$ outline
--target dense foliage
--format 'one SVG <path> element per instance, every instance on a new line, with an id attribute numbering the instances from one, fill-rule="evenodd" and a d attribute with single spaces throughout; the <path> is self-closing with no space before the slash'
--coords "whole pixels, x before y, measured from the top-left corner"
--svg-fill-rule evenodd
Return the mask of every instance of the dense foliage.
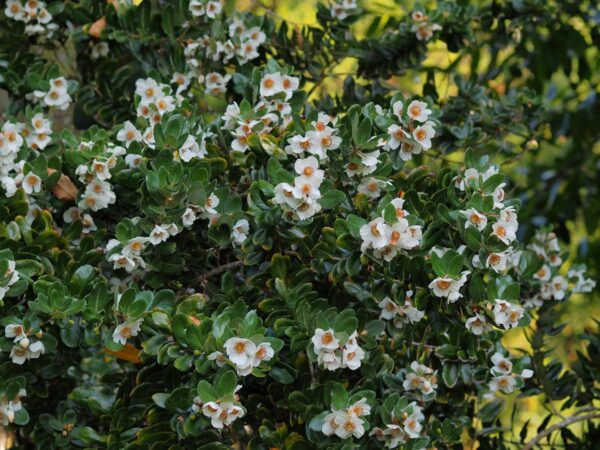
<path id="1" fill-rule="evenodd" d="M 564 332 L 560 308 L 576 293 L 592 296 L 597 260 L 599 138 L 597 85 L 600 80 L 598 9 L 583 1 L 428 2 L 383 13 L 368 1 L 334 0 L 317 5 L 317 26 L 290 24 L 262 3 L 253 12 L 216 0 L 73 1 L 7 0 L 0 18 L 0 87 L 8 93 L 0 124 L 0 438 L 17 448 L 284 449 L 327 448 L 533 448 L 541 443 L 592 450 L 597 439 L 600 333 L 593 327 L 581 336 L 575 362 L 565 365 L 552 357 L 552 339 Z M 550 412 L 536 431 L 515 426 L 515 397 L 542 397 Z M 329 94 L 327 84 L 341 58 L 352 58 L 356 71 L 345 79 L 341 94 Z M 574 235 L 565 222 L 577 218 L 586 230 L 577 255 L 568 254 Z M 525 350 L 506 346 L 505 333 L 521 328 L 531 344 Z M 433 45 L 443 43 L 453 56 L 449 63 L 431 64 Z"/>

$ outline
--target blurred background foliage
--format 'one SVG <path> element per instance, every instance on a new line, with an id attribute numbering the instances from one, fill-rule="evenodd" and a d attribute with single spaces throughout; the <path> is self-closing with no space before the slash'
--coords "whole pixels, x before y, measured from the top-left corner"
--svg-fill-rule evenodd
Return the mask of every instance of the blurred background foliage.
<path id="1" fill-rule="evenodd" d="M 570 262 L 586 262 L 592 278 L 598 279 L 600 267 L 600 2 L 571 0 L 456 1 L 464 10 L 464 24 L 454 23 L 453 29 L 444 25 L 440 39 L 429 42 L 417 61 L 400 44 L 384 40 L 388 30 L 395 27 L 417 7 L 433 12 L 440 6 L 434 1 L 419 2 L 384 0 L 362 1 L 364 11 L 352 26 L 354 40 L 327 68 L 326 73 L 312 81 L 312 99 L 353 97 L 357 101 L 398 89 L 407 95 L 431 95 L 439 101 L 449 122 L 462 122 L 470 137 L 461 143 L 461 130 L 449 130 L 438 140 L 439 158 L 450 164 L 461 164 L 465 146 L 492 154 L 512 181 L 512 194 L 522 199 L 520 240 L 530 237 L 535 227 L 550 225 L 570 249 Z M 599 293 L 574 296 L 539 319 L 561 325 L 559 333 L 545 337 L 546 364 L 551 365 L 557 361 L 572 368 L 586 351 L 587 343 L 582 334 L 597 333 L 600 314 Z M 229 7 L 247 9 L 285 21 L 299 29 L 306 26 L 319 28 L 317 0 L 240 0 L 230 2 Z M 554 407 L 560 409 L 564 399 L 551 406 L 547 401 L 552 394 L 542 392 L 537 396 L 514 398 L 504 414 L 507 426 L 516 410 L 515 432 L 532 436 Z M 505 345 L 515 350 L 532 351 L 535 323 L 531 331 L 516 330 L 505 337 Z M 390 44 L 388 48 L 368 52 L 382 43 Z M 578 424 L 573 431 L 589 426 Z"/>

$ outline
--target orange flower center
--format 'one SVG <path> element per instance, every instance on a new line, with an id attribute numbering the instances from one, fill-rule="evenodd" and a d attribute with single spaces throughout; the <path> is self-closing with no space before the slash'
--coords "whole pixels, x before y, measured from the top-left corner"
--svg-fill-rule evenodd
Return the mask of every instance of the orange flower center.
<path id="1" fill-rule="evenodd" d="M 445 290 L 449 288 L 451 283 L 450 281 L 444 280 L 438 280 L 436 283 L 437 287 L 443 290 Z"/>

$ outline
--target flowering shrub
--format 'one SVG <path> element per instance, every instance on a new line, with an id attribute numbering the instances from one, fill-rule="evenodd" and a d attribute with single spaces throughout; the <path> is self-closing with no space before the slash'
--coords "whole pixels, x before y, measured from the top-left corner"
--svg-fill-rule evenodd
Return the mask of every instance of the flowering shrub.
<path id="1" fill-rule="evenodd" d="M 528 329 L 538 319 L 537 333 L 545 333 L 543 314 L 575 293 L 589 293 L 596 287 L 583 265 L 568 265 L 565 248 L 548 225 L 528 237 L 519 231 L 521 200 L 510 193 L 514 182 L 485 151 L 469 148 L 477 132 L 454 116 L 452 99 L 445 103 L 434 92 L 409 90 L 345 94 L 346 98 L 314 98 L 314 71 L 356 38 L 342 38 L 365 11 L 357 1 L 337 0 L 317 8 L 321 27 L 292 31 L 277 18 L 230 11 L 221 1 L 135 2 L 53 2 L 9 0 L 1 17 L 19 49 L 1 69 L 0 82 L 10 96 L 0 127 L 0 422 L 19 448 L 407 448 L 454 448 L 472 437 L 484 448 L 504 448 L 499 417 L 506 394 L 535 395 L 547 384 L 544 356 L 507 347 L 502 339 L 510 328 Z M 426 42 L 440 36 L 455 46 L 474 10 L 443 2 L 436 13 L 417 7 L 381 36 L 377 53 L 396 43 L 410 55 L 401 69 L 388 62 L 372 68 L 360 48 L 374 44 L 371 37 L 353 43 L 360 73 L 376 78 L 417 64 L 427 53 Z M 462 151 L 460 165 L 448 164 L 442 153 Z M 53 49 L 72 64 L 59 63 L 47 54 Z"/>

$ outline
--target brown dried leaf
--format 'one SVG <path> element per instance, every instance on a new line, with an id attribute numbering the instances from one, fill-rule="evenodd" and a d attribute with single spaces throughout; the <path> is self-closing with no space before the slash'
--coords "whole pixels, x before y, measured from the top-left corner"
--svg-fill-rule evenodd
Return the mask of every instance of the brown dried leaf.
<path id="1" fill-rule="evenodd" d="M 103 16 L 91 25 L 89 29 L 88 28 L 88 33 L 92 36 L 98 38 L 107 25 L 106 18 Z"/>
<path id="2" fill-rule="evenodd" d="M 71 201 L 75 200 L 78 190 L 69 177 L 62 173 L 58 181 L 51 189 L 51 190 L 55 197 L 64 202 Z M 48 174 L 51 175 L 57 171 L 48 167 Z"/>
<path id="3" fill-rule="evenodd" d="M 104 349 L 104 353 L 105 352 L 120 359 L 132 362 L 136 364 L 141 364 L 141 360 L 139 356 L 140 354 L 140 350 L 130 344 L 126 344 L 121 350 L 117 351 L 113 351 L 107 348 Z"/>

